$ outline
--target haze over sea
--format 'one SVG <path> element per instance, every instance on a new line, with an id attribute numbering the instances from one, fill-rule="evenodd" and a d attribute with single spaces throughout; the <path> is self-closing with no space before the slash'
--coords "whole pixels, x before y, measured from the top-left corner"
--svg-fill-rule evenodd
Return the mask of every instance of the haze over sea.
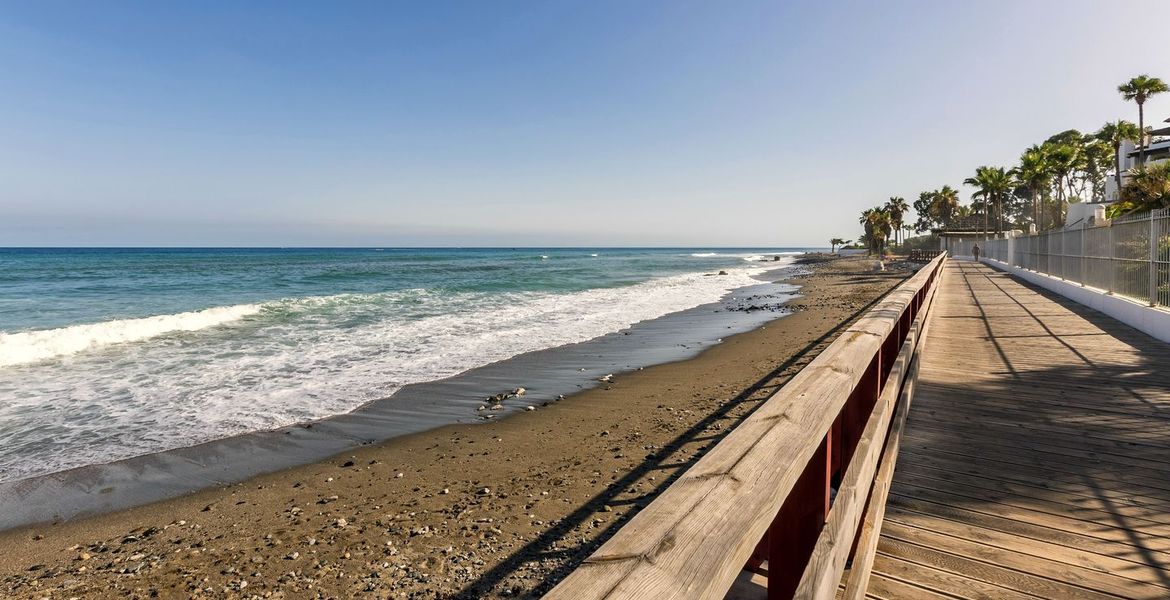
<path id="1" fill-rule="evenodd" d="M 0 482 L 185 446 L 243 433 L 274 428 L 346 412 L 372 400 L 387 397 L 406 384 L 434 380 L 526 352 L 584 341 L 643 321 L 718 300 L 732 290 L 760 282 L 752 277 L 789 261 L 800 249 L 368 249 L 0 249 L 0 423 Z"/>

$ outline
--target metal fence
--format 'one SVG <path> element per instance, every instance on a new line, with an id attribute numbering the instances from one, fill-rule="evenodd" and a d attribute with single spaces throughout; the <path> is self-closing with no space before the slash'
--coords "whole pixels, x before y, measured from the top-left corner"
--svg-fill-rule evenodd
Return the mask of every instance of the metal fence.
<path id="1" fill-rule="evenodd" d="M 985 242 L 985 256 L 996 261 L 1142 301 L 1154 306 L 1170 306 L 1170 208 L 1152 212 L 1121 217 L 1104 226 L 1085 226 Z"/>

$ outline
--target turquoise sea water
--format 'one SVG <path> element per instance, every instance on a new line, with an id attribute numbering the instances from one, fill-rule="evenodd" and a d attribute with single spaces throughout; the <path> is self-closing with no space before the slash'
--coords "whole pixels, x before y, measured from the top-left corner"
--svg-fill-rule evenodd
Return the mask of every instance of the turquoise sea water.
<path id="1" fill-rule="evenodd" d="M 804 249 L 383 249 L 0 249 L 0 424 L 0 482 L 142 454 L 345 412 L 408 384 L 441 378 L 525 352 L 587 340 L 639 322 L 714 301 L 735 289 L 756 283 L 754 276 L 789 261 Z"/>

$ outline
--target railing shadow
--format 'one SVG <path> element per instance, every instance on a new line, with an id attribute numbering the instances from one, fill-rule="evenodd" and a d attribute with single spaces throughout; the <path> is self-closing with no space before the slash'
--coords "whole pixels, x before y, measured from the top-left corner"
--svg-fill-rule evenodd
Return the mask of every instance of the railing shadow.
<path id="1" fill-rule="evenodd" d="M 949 286 L 955 300 L 964 295 L 972 306 L 947 308 L 937 318 L 955 323 L 953 328 L 932 331 L 932 336 L 950 335 L 930 347 L 935 373 L 926 362 L 911 412 L 889 503 L 895 511 L 963 521 L 953 513 L 943 518 L 931 512 L 959 509 L 982 527 L 1063 547 L 1061 554 L 1082 557 L 1076 568 L 1098 571 L 1103 585 L 1131 585 L 1157 596 L 1159 585 L 1170 598 L 1170 434 L 1170 346 L 1115 320 L 1054 293 L 974 263 L 953 263 L 947 275 L 962 280 Z M 968 345 L 967 378 L 955 374 L 965 366 L 946 364 L 944 357 L 963 357 L 963 345 Z M 986 338 L 975 338 L 975 330 L 985 331 Z M 998 360 L 1008 371 L 994 371 Z M 1089 582 L 1064 582 L 1089 587 Z M 1037 575 L 1057 579 L 1052 573 Z"/>
<path id="2" fill-rule="evenodd" d="M 624 519 L 617 519 L 591 540 L 569 549 L 561 547 L 577 527 L 587 523 L 607 505 L 614 506 L 629 504 L 630 500 L 619 500 L 635 482 L 641 481 L 649 474 L 656 471 L 675 470 L 670 476 L 658 479 L 654 487 L 635 500 L 636 509 L 644 507 L 668 487 L 720 440 L 751 414 L 844 330 L 882 300 L 883 294 L 851 314 L 848 318 L 800 349 L 766 375 L 665 445 L 651 457 L 583 503 L 578 508 L 463 588 L 454 598 L 481 598 L 494 591 L 525 564 L 552 558 L 565 560 L 524 593 L 528 597 L 540 597 L 565 577 L 617 531 L 636 511 L 627 512 Z M 703 443 L 698 452 L 680 457 L 687 447 L 698 442 Z M 733 418 L 731 413 L 745 405 L 755 405 Z M 716 433 L 709 432 L 711 426 L 722 422 L 725 426 Z M 904 274 L 887 276 L 903 278 Z"/>

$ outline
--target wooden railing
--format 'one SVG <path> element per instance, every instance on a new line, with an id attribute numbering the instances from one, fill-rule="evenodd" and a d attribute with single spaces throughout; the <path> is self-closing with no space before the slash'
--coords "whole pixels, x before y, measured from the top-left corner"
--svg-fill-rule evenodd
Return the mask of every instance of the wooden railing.
<path id="1" fill-rule="evenodd" d="M 911 397 L 928 316 L 945 258 L 941 254 L 885 297 L 621 529 L 545 597 L 556 600 L 658 598 L 722 599 L 743 569 L 766 571 L 769 598 L 833 598 L 841 584 L 847 563 L 852 559 L 844 595 L 850 599 L 864 597 L 901 431 Z"/>

